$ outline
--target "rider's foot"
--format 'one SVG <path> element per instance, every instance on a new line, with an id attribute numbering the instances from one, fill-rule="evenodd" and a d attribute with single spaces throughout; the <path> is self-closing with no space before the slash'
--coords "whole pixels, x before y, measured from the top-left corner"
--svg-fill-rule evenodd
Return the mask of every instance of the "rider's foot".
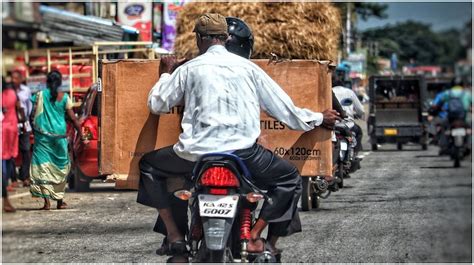
<path id="1" fill-rule="evenodd" d="M 247 251 L 250 253 L 260 253 L 264 251 L 265 249 L 265 243 L 264 239 L 260 238 L 256 238 L 258 239 L 250 239 L 247 246 Z"/>
<path id="2" fill-rule="evenodd" d="M 180 240 L 173 242 L 169 242 L 165 236 L 165 238 L 162 244 L 162 245 L 156 252 L 157 255 L 167 255 L 177 257 L 187 257 L 188 251 L 186 246 L 186 242 L 184 240 Z"/>
<path id="3" fill-rule="evenodd" d="M 167 238 L 166 236 L 163 240 L 162 244 L 161 244 L 160 248 L 157 249 L 156 252 L 157 255 L 162 256 L 169 255 L 169 250 Z"/>
<path id="4" fill-rule="evenodd" d="M 189 263 L 189 259 L 185 256 L 173 256 L 167 259 L 167 263 Z"/>

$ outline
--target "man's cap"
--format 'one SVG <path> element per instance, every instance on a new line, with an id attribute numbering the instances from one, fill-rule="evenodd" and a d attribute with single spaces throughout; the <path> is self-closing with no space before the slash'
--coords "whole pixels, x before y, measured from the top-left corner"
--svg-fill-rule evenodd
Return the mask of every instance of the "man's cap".
<path id="1" fill-rule="evenodd" d="M 197 18 L 193 32 L 196 32 L 202 35 L 228 35 L 228 29 L 227 23 L 225 17 L 219 14 L 215 13 L 207 13 Z"/>

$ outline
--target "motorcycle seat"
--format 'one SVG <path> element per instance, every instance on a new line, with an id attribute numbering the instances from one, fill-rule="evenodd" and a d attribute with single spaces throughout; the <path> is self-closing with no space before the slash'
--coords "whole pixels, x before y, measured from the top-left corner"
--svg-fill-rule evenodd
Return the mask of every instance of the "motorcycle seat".
<path id="1" fill-rule="evenodd" d="M 248 169 L 240 157 L 230 153 L 209 153 L 201 156 L 196 163 L 196 164 L 193 170 L 193 176 L 197 176 L 201 170 L 204 165 L 209 162 L 212 162 L 225 161 L 229 163 L 235 168 L 240 171 L 241 174 L 248 179 L 248 180 L 253 181 L 253 179 Z"/>

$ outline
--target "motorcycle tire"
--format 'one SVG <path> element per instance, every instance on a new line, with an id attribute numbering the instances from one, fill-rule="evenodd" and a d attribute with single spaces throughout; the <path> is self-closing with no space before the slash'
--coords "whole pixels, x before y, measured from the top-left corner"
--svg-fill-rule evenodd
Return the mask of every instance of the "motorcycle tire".
<path id="1" fill-rule="evenodd" d="M 454 147 L 452 150 L 453 154 L 452 153 L 452 158 L 454 161 L 454 168 L 459 168 L 461 166 L 460 163 L 461 158 L 460 153 L 460 152 L 459 148 Z"/>
<path id="2" fill-rule="evenodd" d="M 460 161 L 460 159 L 455 159 L 454 164 L 454 168 L 459 168 L 461 166 Z"/>
<path id="3" fill-rule="evenodd" d="M 209 250 L 209 254 L 208 259 L 206 262 L 211 263 L 222 263 L 226 262 L 225 259 L 225 257 L 226 249 L 222 250 L 216 250 L 218 251 Z"/>
<path id="4" fill-rule="evenodd" d="M 372 144 L 371 147 L 372 152 L 373 151 L 377 151 L 378 149 L 378 148 L 377 144 Z"/>
<path id="5" fill-rule="evenodd" d="M 344 186 L 344 167 L 343 163 L 339 163 L 338 168 L 337 176 L 340 180 L 340 182 L 338 184 L 339 188 L 343 188 Z"/>
<path id="6" fill-rule="evenodd" d="M 82 180 L 87 178 L 84 174 L 80 169 L 79 167 L 75 166 L 74 166 L 72 170 L 71 169 L 72 173 L 71 180 L 73 185 L 72 186 L 75 192 L 86 192 L 90 190 L 90 182 L 86 181 L 84 181 Z"/>
<path id="7" fill-rule="evenodd" d="M 401 143 L 397 143 L 397 150 L 403 150 L 403 144 Z"/>
<path id="8" fill-rule="evenodd" d="M 320 205 L 320 199 L 317 195 L 313 194 L 311 202 L 312 202 L 312 208 L 315 209 L 319 209 Z"/>
<path id="9" fill-rule="evenodd" d="M 302 211 L 308 211 L 312 209 L 313 208 L 313 204 L 312 202 L 313 198 L 312 193 L 313 195 L 313 189 L 310 177 L 302 177 L 302 189 L 303 187 L 301 198 L 301 205 Z"/>

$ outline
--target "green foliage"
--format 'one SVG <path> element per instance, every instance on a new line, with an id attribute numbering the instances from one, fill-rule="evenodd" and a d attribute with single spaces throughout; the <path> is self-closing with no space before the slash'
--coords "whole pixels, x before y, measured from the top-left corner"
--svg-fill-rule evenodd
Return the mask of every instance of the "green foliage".
<path id="1" fill-rule="evenodd" d="M 412 59 L 418 64 L 433 65 L 441 65 L 450 66 L 463 56 L 463 52 L 465 52 L 461 45 L 461 34 L 458 30 L 452 29 L 437 33 L 432 31 L 430 25 L 412 21 L 409 21 L 393 25 L 389 25 L 382 28 L 368 30 L 362 33 L 363 41 L 377 41 L 379 44 L 379 55 L 383 57 L 389 58 L 393 52 L 397 53 L 399 59 L 402 64 L 407 63 Z"/>
<path id="2" fill-rule="evenodd" d="M 367 75 L 370 76 L 378 74 L 379 70 L 377 64 L 378 57 L 377 56 L 369 55 L 367 57 Z"/>
<path id="3" fill-rule="evenodd" d="M 365 21 L 370 17 L 374 17 L 382 19 L 387 17 L 386 11 L 388 6 L 386 4 L 372 3 L 371 3 L 358 2 L 354 3 L 354 8 L 356 13 L 361 19 Z"/>
<path id="4" fill-rule="evenodd" d="M 374 17 L 382 19 L 387 17 L 386 11 L 388 7 L 386 4 L 373 3 L 355 2 L 335 2 L 334 5 L 338 7 L 341 11 L 342 19 L 345 20 L 347 9 L 350 6 L 352 13 L 353 21 L 356 21 L 358 17 L 365 21 L 370 17 Z"/>

